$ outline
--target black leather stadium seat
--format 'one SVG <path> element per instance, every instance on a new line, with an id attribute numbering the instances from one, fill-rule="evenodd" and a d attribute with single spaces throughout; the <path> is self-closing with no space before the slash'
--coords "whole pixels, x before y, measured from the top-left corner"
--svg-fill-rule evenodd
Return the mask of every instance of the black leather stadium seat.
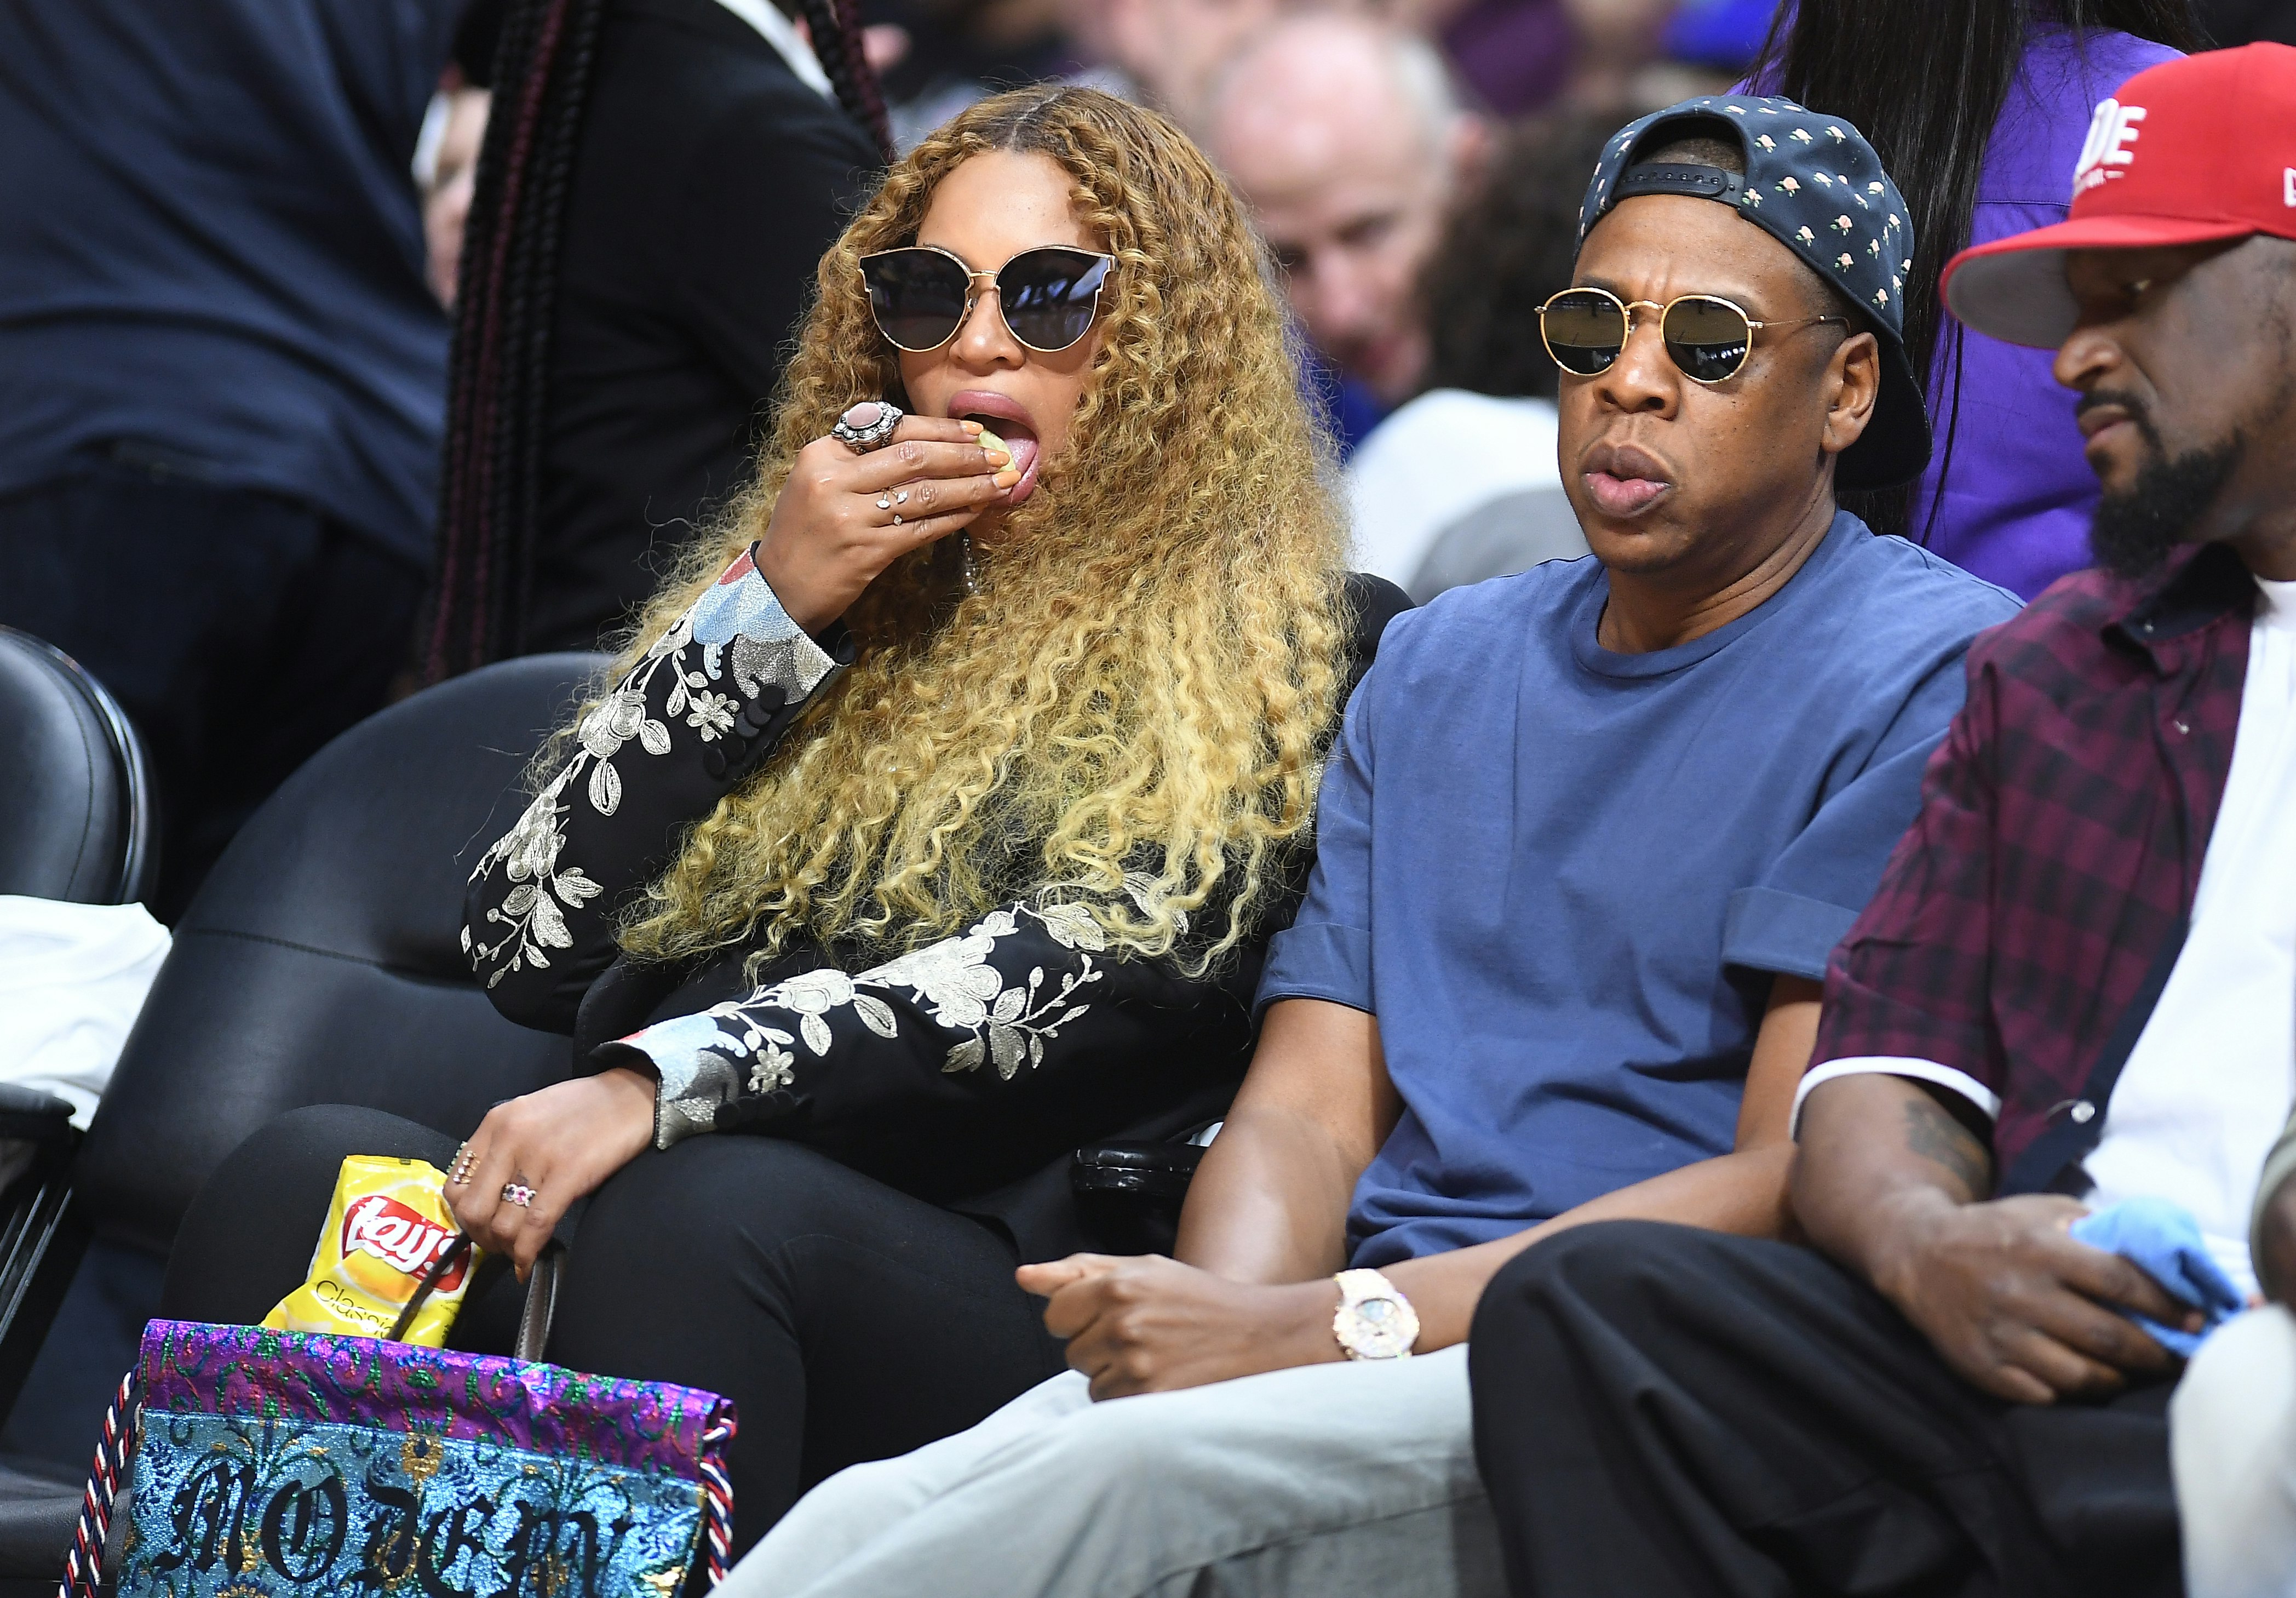
<path id="1" fill-rule="evenodd" d="M 153 804 L 141 740 L 111 695 L 70 657 L 28 633 L 0 626 L 0 893 L 99 906 L 132 903 L 148 892 L 156 865 Z M 29 1089 L 0 1083 L 0 1138 L 35 1147 L 32 1167 L 9 1185 L 0 1208 L 0 1300 L 9 1322 L 23 1322 L 25 1334 L 0 1341 L 0 1389 L 12 1397 L 29 1366 L 39 1335 L 60 1301 L 78 1251 L 69 1237 L 69 1170 L 79 1141 L 64 1101 Z M 37 1460 L 0 1460 L 0 1571 L 42 1577 L 52 1594 L 74 1514 L 78 1487 Z M 0 1579 L 0 1598 L 13 1598 L 16 1583 Z"/>
<path id="2" fill-rule="evenodd" d="M 309 1104 L 347 1103 L 389 1110 L 459 1135 L 473 1128 L 493 1103 L 565 1078 L 571 1067 L 569 1041 L 503 1020 L 475 982 L 458 940 L 464 882 L 478 856 L 517 816 L 515 783 L 531 750 L 570 708 L 596 660 L 561 653 L 505 662 L 449 682 L 381 712 L 343 735 L 307 763 L 242 830 L 194 898 L 127 1046 L 75 1171 L 75 1191 L 97 1233 L 164 1253 L 194 1192 L 234 1146 L 276 1114 Z"/>
<path id="3" fill-rule="evenodd" d="M 493 1103 L 565 1078 L 572 1064 L 570 1041 L 503 1020 L 474 981 L 458 940 L 463 883 L 477 857 L 516 817 L 515 781 L 531 750 L 568 710 L 598 660 L 562 653 L 501 663 L 436 687 L 365 721 L 316 754 L 250 819 L 204 882 L 184 920 L 71 1172 L 70 1230 L 164 1254 L 199 1185 L 239 1141 L 275 1115 L 302 1106 L 339 1102 L 394 1111 L 456 1135 L 468 1133 Z M 77 1491 L 48 1491 L 38 1476 L 0 1474 L 0 1598 L 18 1581 L 43 1578 L 53 1594 L 77 1509 Z M 11 1323 L 0 1332 L 0 1365 L 11 1347 L 38 1340 L 44 1326 Z"/>
<path id="4" fill-rule="evenodd" d="M 95 905 L 131 903 L 147 892 L 154 864 L 152 804 L 142 745 L 113 697 L 69 657 L 28 633 L 0 626 L 0 893 Z"/>

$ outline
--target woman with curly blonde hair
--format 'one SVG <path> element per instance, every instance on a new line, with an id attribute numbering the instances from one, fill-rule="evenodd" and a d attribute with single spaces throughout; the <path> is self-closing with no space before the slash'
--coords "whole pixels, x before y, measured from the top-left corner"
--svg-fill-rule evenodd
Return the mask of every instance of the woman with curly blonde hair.
<path id="1" fill-rule="evenodd" d="M 458 1220 L 522 1274 L 572 1206 L 586 1200 L 550 1353 L 577 1369 L 700 1385 L 735 1397 L 737 1544 L 746 1547 L 815 1479 L 964 1428 L 1062 1366 L 1013 1269 L 1086 1245 L 1068 1181 L 1072 1151 L 1103 1139 L 1168 1139 L 1221 1113 L 1251 1047 L 1250 999 L 1267 938 L 1289 921 L 1308 863 L 1317 776 L 1338 711 L 1400 594 L 1346 574 L 1328 453 L 1303 405 L 1268 269 L 1226 183 L 1166 119 L 1093 90 L 1046 87 L 1006 94 L 965 111 L 901 162 L 824 258 L 754 487 L 647 607 L 603 691 L 540 758 L 532 804 L 472 873 L 463 942 L 496 1006 L 517 1021 L 574 1033 L 578 1077 L 495 1109 L 463 1148 L 402 1121 L 341 1110 L 259 1135 L 232 1159 L 272 1186 L 348 1149 L 434 1159 Z"/>

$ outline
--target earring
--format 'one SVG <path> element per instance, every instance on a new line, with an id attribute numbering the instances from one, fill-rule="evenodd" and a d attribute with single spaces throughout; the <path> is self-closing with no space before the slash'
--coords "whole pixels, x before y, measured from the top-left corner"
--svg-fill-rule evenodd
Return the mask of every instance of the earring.
<path id="1" fill-rule="evenodd" d="M 960 531 L 962 582 L 967 595 L 974 595 L 979 593 L 978 570 L 973 547 L 968 531 Z"/>

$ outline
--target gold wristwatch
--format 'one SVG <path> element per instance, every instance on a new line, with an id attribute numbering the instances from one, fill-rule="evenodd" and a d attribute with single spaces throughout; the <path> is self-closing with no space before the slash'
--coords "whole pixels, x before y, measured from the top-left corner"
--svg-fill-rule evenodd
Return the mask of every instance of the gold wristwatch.
<path id="1" fill-rule="evenodd" d="M 1332 1322 L 1333 1335 L 1349 1360 L 1381 1360 L 1409 1357 L 1420 1331 L 1418 1317 L 1406 1298 L 1377 1269 L 1361 1268 L 1342 1271 L 1334 1277 L 1342 1296 Z"/>

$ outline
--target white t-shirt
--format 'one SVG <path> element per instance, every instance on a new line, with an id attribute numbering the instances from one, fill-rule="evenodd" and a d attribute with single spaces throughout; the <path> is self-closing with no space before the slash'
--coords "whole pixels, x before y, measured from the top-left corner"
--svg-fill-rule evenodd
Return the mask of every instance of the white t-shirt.
<path id="1" fill-rule="evenodd" d="M 2265 593 L 2255 621 L 2230 774 L 2205 856 L 2187 939 L 2162 993 L 2106 1103 L 2103 1135 L 2084 1165 L 2096 1186 L 2087 1201 L 2096 1208 L 2141 1194 L 2169 1199 L 2194 1214 L 2214 1256 L 2246 1294 L 2257 1289 L 2248 1246 L 2249 1223 L 2261 1167 L 2296 1101 L 2296 582 L 2259 582 Z"/>
<path id="2" fill-rule="evenodd" d="M 2188 937 L 2161 996 L 2108 1100 L 2103 1135 L 2083 1166 L 2096 1186 L 2087 1201 L 2093 1209 L 2140 1194 L 2169 1199 L 2193 1213 L 2214 1256 L 2244 1293 L 2257 1289 L 2246 1238 L 2263 1160 L 2286 1123 L 2296 1094 L 2296 582 L 2258 581 L 2262 593 L 2253 627 L 2232 766 L 2203 864 Z M 1797 1093 L 1794 1119 L 1812 1089 L 1839 1076 L 1878 1071 L 1933 1081 L 1962 1094 L 1990 1118 L 1998 1112 L 1999 1098 L 1962 1070 L 1924 1059 L 1857 1056 L 1835 1061 L 1808 1073 Z"/>
<path id="3" fill-rule="evenodd" d="M 1357 448 L 1347 469 L 1356 566 L 1408 587 L 1439 533 L 1459 518 L 1495 499 L 1529 489 L 1560 487 L 1556 408 L 1546 399 L 1491 397 L 1460 389 L 1433 389 L 1411 400 L 1382 422 Z"/>

